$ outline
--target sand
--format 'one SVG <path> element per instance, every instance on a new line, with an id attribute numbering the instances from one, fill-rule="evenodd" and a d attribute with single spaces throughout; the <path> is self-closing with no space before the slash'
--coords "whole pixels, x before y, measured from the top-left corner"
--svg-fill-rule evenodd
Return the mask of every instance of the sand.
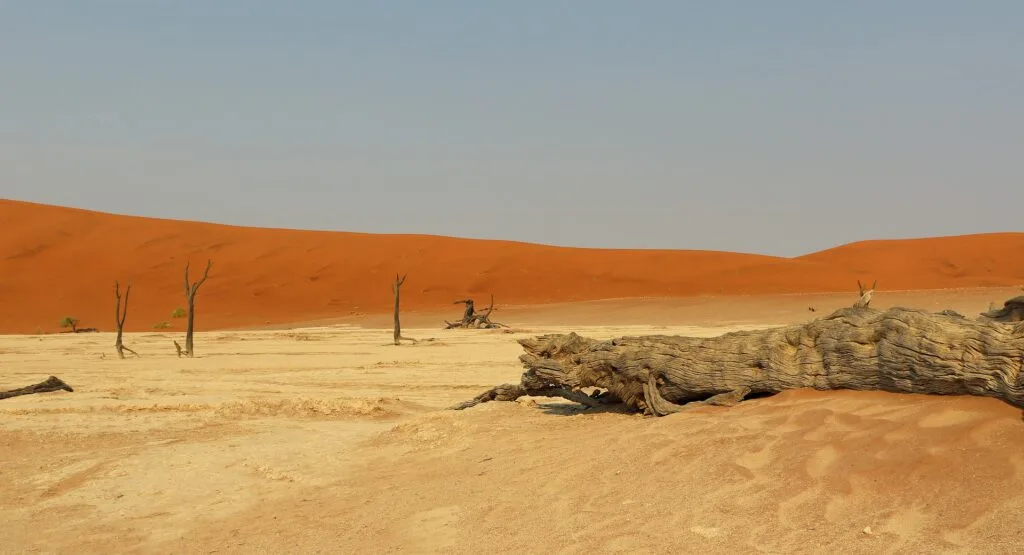
<path id="1" fill-rule="evenodd" d="M 170 315 L 184 304 L 183 270 L 187 259 L 193 261 L 193 277 L 212 258 L 212 275 L 198 296 L 198 325 L 203 329 L 226 329 L 385 314 L 391 309 L 390 285 L 396 273 L 408 273 L 402 304 L 409 311 L 453 310 L 451 302 L 471 295 L 481 304 L 493 293 L 501 306 L 533 305 L 634 297 L 690 298 L 700 296 L 766 295 L 856 291 L 856 280 L 878 280 L 880 291 L 1024 286 L 1024 232 L 930 239 L 862 242 L 792 259 L 745 254 L 699 251 L 571 249 L 521 243 L 409 235 L 376 235 L 249 228 L 124 216 L 5 200 L 0 202 L 0 333 L 56 332 L 63 316 L 77 317 L 83 326 L 112 330 L 113 280 L 135 283 L 126 328 L 142 332 L 164 323 L 178 331 L 184 326 Z"/>
<path id="2" fill-rule="evenodd" d="M 77 389 L 0 401 L 0 511 L 4 527 L 3 552 L 126 553 L 524 553 L 839 552 L 843 553 L 1016 552 L 1024 538 L 1024 425 L 1020 411 L 993 399 L 856 392 L 793 391 L 727 408 L 710 407 L 662 418 L 578 410 L 574 405 L 545 399 L 486 404 L 460 413 L 440 410 L 498 383 L 518 381 L 518 336 L 573 330 L 595 338 L 656 332 L 705 335 L 805 320 L 807 296 L 748 299 L 741 312 L 733 300 L 606 301 L 509 310 L 503 315 L 519 332 L 443 330 L 425 320 L 405 329 L 407 336 L 435 340 L 394 348 L 389 330 L 345 324 L 297 329 L 202 332 L 197 337 L 197 359 L 176 359 L 169 333 L 131 333 L 126 339 L 144 358 L 116 361 L 111 333 L 0 337 L 0 390 L 26 385 L 55 373 Z M 985 292 L 910 295 L 910 300 L 976 308 Z M 823 307 L 841 297 L 810 297 Z"/>
<path id="3" fill-rule="evenodd" d="M 802 322 L 853 303 L 856 280 L 880 281 L 873 307 L 953 308 L 970 317 L 1019 293 L 1024 277 L 1024 233 L 856 243 L 795 258 L 698 251 L 634 251 L 582 249 L 440 237 L 270 230 L 140 218 L 0 200 L 0 334 L 0 351 L 0 391 L 60 376 L 76 390 L 0 400 L 0 552 L 7 553 L 525 553 L 836 552 L 847 553 L 1016 553 L 1024 540 L 1024 425 L 1020 411 L 993 399 L 856 392 L 793 391 L 728 408 L 708 407 L 659 419 L 596 411 L 546 399 L 486 404 L 460 413 L 442 409 L 500 383 L 519 381 L 517 337 L 569 330 L 600 338 L 648 333 L 702 335 Z M 195 360 L 175 358 L 171 339 L 181 338 L 183 322 L 170 314 L 184 303 L 182 269 L 189 258 L 198 272 L 208 257 L 215 260 L 210 280 L 199 293 Z M 472 295 L 481 305 L 492 292 L 500 305 L 493 317 L 513 326 L 515 333 L 438 329 L 462 310 L 451 301 Z M 143 358 L 118 361 L 113 350 L 113 280 L 133 283 L 125 340 Z M 390 345 L 391 282 L 396 272 L 410 274 L 403 290 L 403 333 L 425 341 L 399 347 Z M 55 334 L 64 315 L 102 333 Z"/>

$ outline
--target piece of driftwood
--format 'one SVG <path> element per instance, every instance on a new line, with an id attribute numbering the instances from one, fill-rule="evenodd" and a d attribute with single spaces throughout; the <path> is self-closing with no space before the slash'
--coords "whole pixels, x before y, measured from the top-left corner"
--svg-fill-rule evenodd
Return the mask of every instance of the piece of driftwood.
<path id="1" fill-rule="evenodd" d="M 552 395 L 578 400 L 584 388 L 598 388 L 605 402 L 617 401 L 634 410 L 659 416 L 673 413 L 695 404 L 731 405 L 749 397 L 802 388 L 822 390 L 846 389 L 945 395 L 973 395 L 997 398 L 1024 409 L 1024 323 L 1012 325 L 984 319 L 971 320 L 954 313 L 931 313 L 917 309 L 893 308 L 880 312 L 859 301 L 856 305 L 804 324 L 761 330 L 734 332 L 711 338 L 668 336 L 623 337 L 604 341 L 589 339 L 572 333 L 541 336 L 519 340 L 525 352 L 519 357 L 526 370 L 519 385 L 502 385 L 452 409 L 460 409 L 491 400 L 512 400 L 523 395 Z"/>
<path id="2" fill-rule="evenodd" d="M 8 391 L 0 392 L 0 399 L 5 399 L 25 395 L 49 392 L 61 390 L 73 392 L 73 388 L 60 379 L 54 376 L 50 376 L 47 380 L 33 385 Z"/>
<path id="3" fill-rule="evenodd" d="M 128 284 L 125 290 L 123 298 L 124 303 L 122 312 L 122 296 L 120 290 L 119 282 L 115 280 L 115 297 L 116 301 L 115 308 L 116 339 L 114 345 L 117 353 L 120 359 L 125 359 L 125 350 L 139 358 L 138 353 L 124 345 L 123 340 L 123 327 L 126 319 L 128 307 L 128 302 L 131 288 L 131 284 Z"/>
<path id="4" fill-rule="evenodd" d="M 445 329 L 465 328 L 466 329 L 485 329 L 506 328 L 510 327 L 502 323 L 491 321 L 490 317 L 494 309 L 494 297 L 492 293 L 490 300 L 490 304 L 486 310 L 482 312 L 476 312 L 473 299 L 468 299 L 456 301 L 452 304 L 465 304 L 465 309 L 462 319 L 453 322 L 445 321 Z"/>

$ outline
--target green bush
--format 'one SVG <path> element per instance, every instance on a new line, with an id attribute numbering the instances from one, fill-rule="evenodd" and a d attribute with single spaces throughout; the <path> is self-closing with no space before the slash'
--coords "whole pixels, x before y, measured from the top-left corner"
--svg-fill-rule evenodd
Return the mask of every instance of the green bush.
<path id="1" fill-rule="evenodd" d="M 158 330 L 163 329 L 167 329 L 171 327 L 169 323 L 165 321 L 166 322 L 160 322 L 153 325 L 153 329 Z"/>
<path id="2" fill-rule="evenodd" d="M 77 332 L 77 326 L 79 322 L 77 318 L 66 316 L 61 320 L 60 325 L 61 328 L 71 328 L 72 332 Z"/>
<path id="3" fill-rule="evenodd" d="M 184 308 L 179 307 L 174 310 L 172 314 L 172 318 L 184 318 L 187 314 Z"/>

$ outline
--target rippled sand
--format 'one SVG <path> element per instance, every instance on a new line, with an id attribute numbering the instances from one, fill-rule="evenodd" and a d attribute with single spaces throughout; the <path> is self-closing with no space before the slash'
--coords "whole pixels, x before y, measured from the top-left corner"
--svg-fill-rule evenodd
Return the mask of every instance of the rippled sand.
<path id="1" fill-rule="evenodd" d="M 339 326 L 285 331 L 199 333 L 196 359 L 176 359 L 170 334 L 128 334 L 127 341 L 143 358 L 117 361 L 111 334 L 0 336 L 0 389 L 13 389 L 57 374 L 77 390 L 0 400 L 0 513 L 4 531 L 1 552 L 109 553 L 114 552 L 365 553 L 388 552 L 610 553 L 751 552 L 1013 552 L 1024 540 L 1024 424 L 1019 411 L 993 400 L 844 392 L 791 392 L 726 408 L 705 408 L 660 419 L 581 411 L 568 404 L 541 399 L 483 405 L 460 413 L 439 410 L 495 384 L 519 380 L 517 333 L 407 329 L 406 335 L 433 340 L 395 348 L 388 331 Z M 732 328 L 576 326 L 572 330 L 595 337 L 645 333 L 717 334 Z M 569 330 L 537 325 L 528 334 Z"/>

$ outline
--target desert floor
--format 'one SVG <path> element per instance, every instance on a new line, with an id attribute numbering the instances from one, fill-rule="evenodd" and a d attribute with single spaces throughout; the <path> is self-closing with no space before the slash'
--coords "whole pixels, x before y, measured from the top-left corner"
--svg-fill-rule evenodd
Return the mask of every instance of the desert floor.
<path id="1" fill-rule="evenodd" d="M 577 410 L 573 405 L 544 399 L 482 405 L 462 412 L 440 410 L 499 383 L 519 381 L 517 337 L 570 330 L 594 337 L 655 333 L 703 335 L 808 320 L 853 300 L 835 295 L 602 302 L 510 308 L 495 315 L 519 329 L 516 333 L 437 329 L 435 314 L 409 314 L 404 334 L 429 341 L 394 347 L 384 317 L 301 328 L 206 332 L 196 335 L 197 359 L 176 359 L 171 341 L 178 333 L 132 333 L 125 339 L 143 358 L 120 361 L 113 355 L 113 334 L 0 336 L 0 391 L 30 384 L 56 374 L 77 390 L 0 400 L 0 552 L 293 553 L 459 553 L 914 552 L 1017 553 L 1024 541 L 1024 429 L 1021 411 L 993 399 L 896 395 L 883 393 L 794 391 L 725 408 L 704 408 L 663 418 Z M 956 309 L 971 317 L 1014 291 L 977 290 L 878 295 L 874 304 Z"/>

